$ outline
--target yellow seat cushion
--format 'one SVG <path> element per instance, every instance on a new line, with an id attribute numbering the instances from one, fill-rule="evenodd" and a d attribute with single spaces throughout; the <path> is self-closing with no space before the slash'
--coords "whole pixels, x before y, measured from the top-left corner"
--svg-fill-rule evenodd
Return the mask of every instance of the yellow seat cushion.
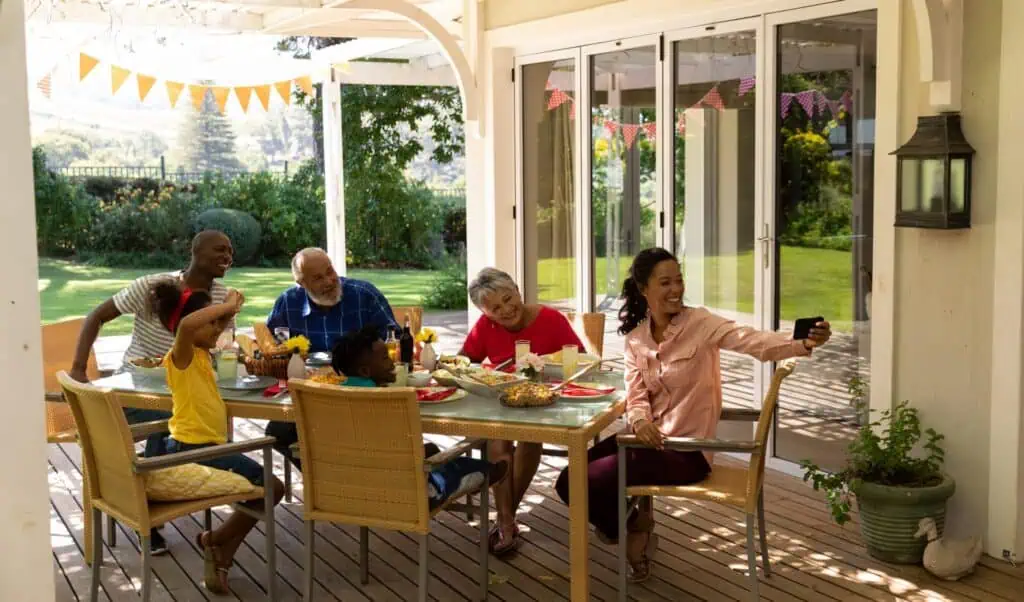
<path id="1" fill-rule="evenodd" d="M 146 493 L 149 500 L 160 502 L 187 501 L 213 497 L 250 493 L 256 489 L 255 485 L 242 476 L 234 473 L 193 463 L 153 471 L 144 475 Z"/>

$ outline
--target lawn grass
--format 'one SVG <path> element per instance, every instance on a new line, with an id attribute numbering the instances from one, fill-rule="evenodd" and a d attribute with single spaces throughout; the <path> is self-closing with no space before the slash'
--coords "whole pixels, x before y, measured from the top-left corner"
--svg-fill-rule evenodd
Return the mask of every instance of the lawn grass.
<path id="1" fill-rule="evenodd" d="M 821 315 L 830 320 L 836 330 L 847 331 L 852 330 L 853 314 L 852 258 L 849 251 L 782 246 L 780 253 L 781 318 L 785 321 Z M 745 313 L 753 313 L 755 267 L 753 251 L 737 255 L 704 258 L 701 264 L 683 265 L 689 271 L 687 299 L 696 304 Z M 538 294 L 542 303 L 574 298 L 573 259 L 541 259 L 538 272 Z M 619 291 L 605 290 L 610 262 L 600 256 L 595 263 L 595 285 L 599 298 Z M 619 283 L 627 276 L 632 258 L 621 258 L 619 264 Z M 697 299 L 699 288 L 694 280 L 701 267 L 704 272 L 704 299 Z"/>
<path id="2" fill-rule="evenodd" d="M 152 269 L 131 269 L 98 267 L 51 259 L 40 259 L 38 287 L 44 324 L 85 315 L 99 304 L 140 276 L 161 271 Z M 227 286 L 238 288 L 245 293 L 247 301 L 238 323 L 247 326 L 254 320 L 265 319 L 279 294 L 294 283 L 289 269 L 235 268 L 230 270 L 224 281 Z M 423 296 L 427 293 L 436 272 L 421 270 L 350 270 L 349 276 L 370 281 L 395 305 L 419 305 Z M 104 327 L 102 335 L 129 334 L 133 323 L 131 317 L 122 317 Z"/>

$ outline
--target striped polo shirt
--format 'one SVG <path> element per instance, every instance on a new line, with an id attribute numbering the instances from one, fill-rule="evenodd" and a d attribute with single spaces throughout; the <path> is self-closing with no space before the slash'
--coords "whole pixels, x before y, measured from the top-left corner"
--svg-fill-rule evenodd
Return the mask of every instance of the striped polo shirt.
<path id="1" fill-rule="evenodd" d="M 150 290 L 160 280 L 181 281 L 182 271 L 166 273 L 149 275 L 138 278 L 125 288 L 114 295 L 113 300 L 116 307 L 121 314 L 129 314 L 134 316 L 134 321 L 131 342 L 124 355 L 125 367 L 130 367 L 127 361 L 134 358 L 161 358 L 173 347 L 174 335 L 165 327 L 152 307 Z M 210 291 L 214 304 L 222 303 L 226 297 L 227 291 L 226 287 L 218 281 L 214 280 Z"/>

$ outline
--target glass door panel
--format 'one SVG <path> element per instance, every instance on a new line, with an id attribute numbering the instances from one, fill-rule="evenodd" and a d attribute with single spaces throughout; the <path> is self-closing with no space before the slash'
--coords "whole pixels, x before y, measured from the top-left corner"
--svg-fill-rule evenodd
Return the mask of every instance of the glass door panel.
<path id="1" fill-rule="evenodd" d="M 713 312 L 755 327 L 759 322 L 755 316 L 755 272 L 756 142 L 756 30 L 751 29 L 675 41 L 672 45 L 672 136 L 674 153 L 672 206 L 675 252 L 683 264 L 686 287 L 685 302 L 692 306 L 705 306 Z M 759 407 L 759 396 L 755 396 L 753 363 L 750 357 L 725 351 L 721 353 L 724 403 L 728 406 Z"/>
<path id="2" fill-rule="evenodd" d="M 775 455 L 794 461 L 810 460 L 830 470 L 843 466 L 847 447 L 865 417 L 852 390 L 868 391 L 870 357 L 870 291 L 872 264 L 873 187 L 876 43 L 877 20 L 875 10 L 779 25 L 776 30 L 776 94 L 774 111 L 777 124 L 773 154 L 775 161 L 774 217 L 775 221 L 774 322 L 779 330 L 790 331 L 796 318 L 823 316 L 833 324 L 833 340 L 813 356 L 781 391 L 775 441 Z"/>
<path id="3" fill-rule="evenodd" d="M 595 311 L 608 312 L 609 331 L 616 324 L 622 286 L 634 256 L 639 250 L 657 245 L 658 214 L 656 121 L 660 64 L 657 43 L 596 54 L 589 56 L 590 108 L 590 217 L 592 232 L 592 267 Z M 612 333 L 613 341 L 605 340 L 606 356 L 621 349 L 621 340 Z"/>
<path id="4" fill-rule="evenodd" d="M 525 64 L 521 68 L 521 140 L 523 239 L 524 273 L 523 290 L 526 302 L 538 302 L 563 310 L 573 310 L 577 308 L 576 267 L 576 170 L 577 138 L 575 134 L 576 104 L 576 60 L 571 58 Z"/>

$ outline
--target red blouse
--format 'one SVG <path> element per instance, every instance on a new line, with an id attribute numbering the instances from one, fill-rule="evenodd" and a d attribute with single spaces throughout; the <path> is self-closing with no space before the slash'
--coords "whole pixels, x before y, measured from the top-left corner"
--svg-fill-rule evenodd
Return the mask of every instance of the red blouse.
<path id="1" fill-rule="evenodd" d="M 474 362 L 481 362 L 488 358 L 494 365 L 515 357 L 515 341 L 528 339 L 531 343 L 531 352 L 540 355 L 544 355 L 560 351 L 564 345 L 576 344 L 581 352 L 585 351 L 585 347 L 573 329 L 566 317 L 552 308 L 541 306 L 539 313 L 532 323 L 516 333 L 506 330 L 485 315 L 480 317 L 468 335 L 463 345 L 462 352 Z"/>

